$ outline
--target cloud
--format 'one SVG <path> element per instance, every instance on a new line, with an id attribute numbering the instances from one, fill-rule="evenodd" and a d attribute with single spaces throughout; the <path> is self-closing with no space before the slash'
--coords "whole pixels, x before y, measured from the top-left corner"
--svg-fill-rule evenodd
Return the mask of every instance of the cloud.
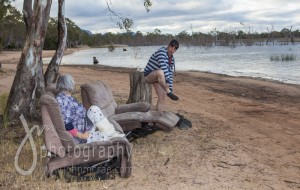
<path id="1" fill-rule="evenodd" d="M 113 10 L 123 16 L 128 17 L 134 20 L 134 25 L 131 31 L 152 32 L 156 29 L 160 29 L 163 33 L 177 34 L 183 31 L 191 32 L 191 28 L 195 32 L 207 33 L 215 28 L 219 30 L 238 29 L 252 28 L 252 31 L 263 32 L 273 24 L 276 30 L 280 30 L 285 27 L 289 29 L 292 25 L 294 30 L 300 28 L 300 0 L 262 0 L 258 1 L 248 0 L 191 0 L 152 0 L 153 4 L 149 13 L 147 13 L 143 5 L 143 0 L 97 0 L 86 0 L 82 1 L 74 0 L 66 0 L 66 5 L 65 9 L 67 17 L 74 21 L 81 28 L 90 30 L 95 33 L 116 32 L 125 32 L 120 30 L 116 24 L 116 20 L 110 18 L 110 14 L 107 8 L 107 1 Z M 51 14 L 52 18 L 57 15 L 57 0 L 53 0 Z M 16 0 L 15 3 L 20 11 L 22 8 L 23 0 Z"/>

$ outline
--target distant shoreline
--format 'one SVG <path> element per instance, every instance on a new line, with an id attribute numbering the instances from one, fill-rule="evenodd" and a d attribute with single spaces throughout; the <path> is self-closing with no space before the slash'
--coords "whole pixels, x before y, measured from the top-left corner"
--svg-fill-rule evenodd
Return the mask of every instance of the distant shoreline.
<path id="1" fill-rule="evenodd" d="M 269 60 L 271 55 L 267 53 L 277 51 L 277 48 L 273 49 L 265 48 L 254 48 L 245 47 L 238 50 L 224 47 L 213 49 L 204 49 L 200 47 L 192 48 L 182 46 L 181 51 L 176 54 L 176 71 L 196 71 L 209 72 L 237 77 L 242 76 L 267 80 L 273 80 L 279 82 L 290 84 L 300 84 L 299 73 L 297 73 L 299 60 L 291 61 L 286 63 L 276 61 L 272 62 Z M 87 51 L 80 51 L 64 57 L 62 64 L 67 65 L 71 64 L 73 65 L 82 64 L 93 65 L 92 58 L 95 55 L 99 61 L 99 64 L 116 67 L 143 68 L 148 60 L 148 56 L 158 48 L 150 45 L 146 47 L 140 47 L 137 49 L 130 47 L 126 48 L 128 52 L 122 52 L 122 48 L 116 48 L 114 52 L 109 52 L 109 50 L 101 48 L 92 48 Z M 284 52 L 289 52 L 288 48 L 280 49 L 281 47 L 278 48 Z M 293 48 L 294 52 L 300 48 L 298 45 L 297 47 Z M 49 63 L 49 58 L 45 59 L 44 63 Z M 299 55 L 298 50 L 295 55 Z"/>
<path id="2" fill-rule="evenodd" d="M 234 76 L 226 74 L 210 72 L 208 71 L 189 70 L 187 71 L 178 71 L 177 69 L 176 73 L 203 73 L 230 78 L 252 79 L 254 80 L 272 82 L 279 84 L 284 84 L 294 86 L 300 86 L 300 84 L 294 83 L 289 83 L 278 80 L 259 77 L 243 76 Z M 62 67 L 80 67 L 93 68 L 98 70 L 102 70 L 118 72 L 130 72 L 136 70 L 136 68 L 124 67 L 117 67 L 105 65 L 97 64 L 98 65 L 89 64 L 91 65 L 81 64 L 63 64 L 59 66 Z M 0 62 L 3 64 L 2 67 L 5 68 L 4 64 L 18 64 L 19 58 L 20 60 L 21 51 L 3 51 L 0 55 Z M 99 47 L 95 47 L 83 46 L 84 47 L 74 48 L 69 48 L 65 50 L 64 55 L 68 55 L 81 50 L 89 49 L 93 48 L 97 48 Z M 55 51 L 56 50 L 43 50 L 43 58 L 50 58 L 54 55 Z M 45 67 L 49 64 L 44 64 Z"/>
<path id="3" fill-rule="evenodd" d="M 216 73 L 205 71 L 190 70 L 188 71 L 176 71 L 177 74 L 184 74 L 182 75 L 188 74 L 195 73 L 207 75 L 218 77 L 222 77 L 230 79 L 230 78 L 235 79 L 245 79 L 268 82 L 285 85 L 291 86 L 298 87 L 300 88 L 300 84 L 287 83 L 277 80 L 270 79 L 258 77 L 242 76 L 233 76 L 225 74 Z M 109 71 L 121 73 L 128 73 L 138 70 L 135 68 L 122 67 L 118 67 L 103 65 L 99 64 L 95 65 L 77 64 L 62 64 L 64 65 L 60 65 L 60 67 L 71 68 L 90 68 L 94 69 L 98 71 Z"/>

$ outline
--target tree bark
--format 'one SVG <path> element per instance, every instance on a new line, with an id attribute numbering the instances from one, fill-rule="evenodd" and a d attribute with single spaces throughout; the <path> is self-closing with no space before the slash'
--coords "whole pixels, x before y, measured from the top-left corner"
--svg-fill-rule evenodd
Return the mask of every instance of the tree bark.
<path id="1" fill-rule="evenodd" d="M 58 12 L 58 45 L 57 49 L 48 66 L 45 75 L 45 81 L 46 87 L 48 83 L 55 83 L 57 79 L 59 71 L 59 66 L 61 63 L 62 58 L 64 54 L 64 51 L 66 47 L 67 35 L 67 27 L 65 19 L 65 0 L 59 0 L 58 3 L 59 3 Z"/>
<path id="2" fill-rule="evenodd" d="M 143 72 L 138 71 L 134 71 L 129 74 L 130 76 L 130 93 L 129 98 L 127 102 L 127 104 L 131 103 L 142 102 L 147 102 L 151 104 L 152 104 L 152 85 L 145 82 Z"/>
<path id="3" fill-rule="evenodd" d="M 32 118 L 32 117 L 36 116 L 36 102 L 37 96 L 39 96 L 44 89 L 44 81 L 42 63 L 42 51 L 45 37 L 47 29 L 51 6 L 53 0 L 35 0 L 33 6 L 34 9 L 32 9 L 32 0 L 24 0 L 23 8 L 23 12 L 26 29 L 26 41 L 24 46 L 22 52 L 17 68 L 16 74 L 9 96 L 7 106 L 5 112 L 9 119 L 16 119 L 22 114 L 25 116 Z"/>

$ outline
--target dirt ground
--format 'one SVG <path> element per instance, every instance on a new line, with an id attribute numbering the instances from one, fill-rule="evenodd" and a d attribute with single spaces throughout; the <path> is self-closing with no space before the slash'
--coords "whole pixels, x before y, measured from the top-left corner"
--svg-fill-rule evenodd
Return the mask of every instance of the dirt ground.
<path id="1" fill-rule="evenodd" d="M 98 182 L 83 182 L 84 186 L 93 189 L 95 183 L 99 184 L 98 189 L 232 189 L 268 189 L 272 190 L 293 189 L 300 189 L 300 86 L 243 77 L 235 77 L 199 72 L 177 72 L 174 83 L 175 93 L 179 95 L 180 100 L 176 102 L 167 100 L 167 111 L 182 114 L 193 122 L 193 127 L 187 130 L 181 130 L 176 128 L 170 133 L 159 131 L 145 138 L 138 139 L 132 143 L 133 149 L 132 162 L 133 166 L 132 175 L 127 179 L 117 178 L 113 180 Z M 112 68 L 92 65 L 90 66 L 61 66 L 60 72 L 72 74 L 78 86 L 86 82 L 96 80 L 103 80 L 110 85 L 116 98 L 126 101 L 129 94 L 129 80 L 128 69 Z M 5 52 L 0 55 L 2 66 L 0 73 L 0 92 L 8 92 L 12 83 L 19 53 L 15 52 Z M 74 189 L 83 189 L 78 183 L 65 186 Z M 157 97 L 153 92 L 153 102 L 156 103 Z M 44 181 L 56 183 L 52 178 Z"/>

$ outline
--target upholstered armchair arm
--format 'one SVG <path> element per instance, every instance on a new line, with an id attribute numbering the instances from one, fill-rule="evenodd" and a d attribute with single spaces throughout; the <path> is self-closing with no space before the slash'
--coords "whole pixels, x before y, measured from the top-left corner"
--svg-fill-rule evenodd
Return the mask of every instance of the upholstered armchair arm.
<path id="1" fill-rule="evenodd" d="M 115 114 L 119 114 L 129 112 L 148 112 L 150 110 L 151 106 L 149 103 L 145 102 L 140 102 L 136 103 L 126 104 L 118 105 L 115 110 Z"/>
<path id="2" fill-rule="evenodd" d="M 115 120 L 108 118 L 109 122 L 114 126 L 115 130 L 120 132 L 123 133 L 124 133 L 121 127 Z"/>
<path id="3" fill-rule="evenodd" d="M 89 143 L 77 144 L 76 144 L 74 148 L 70 149 L 69 152 L 75 151 L 76 152 L 81 151 L 85 151 L 92 150 L 98 147 L 104 147 L 111 146 L 117 144 L 124 144 L 126 148 L 130 148 L 130 144 L 126 138 L 127 137 L 115 137 L 107 141 L 98 141 Z"/>

